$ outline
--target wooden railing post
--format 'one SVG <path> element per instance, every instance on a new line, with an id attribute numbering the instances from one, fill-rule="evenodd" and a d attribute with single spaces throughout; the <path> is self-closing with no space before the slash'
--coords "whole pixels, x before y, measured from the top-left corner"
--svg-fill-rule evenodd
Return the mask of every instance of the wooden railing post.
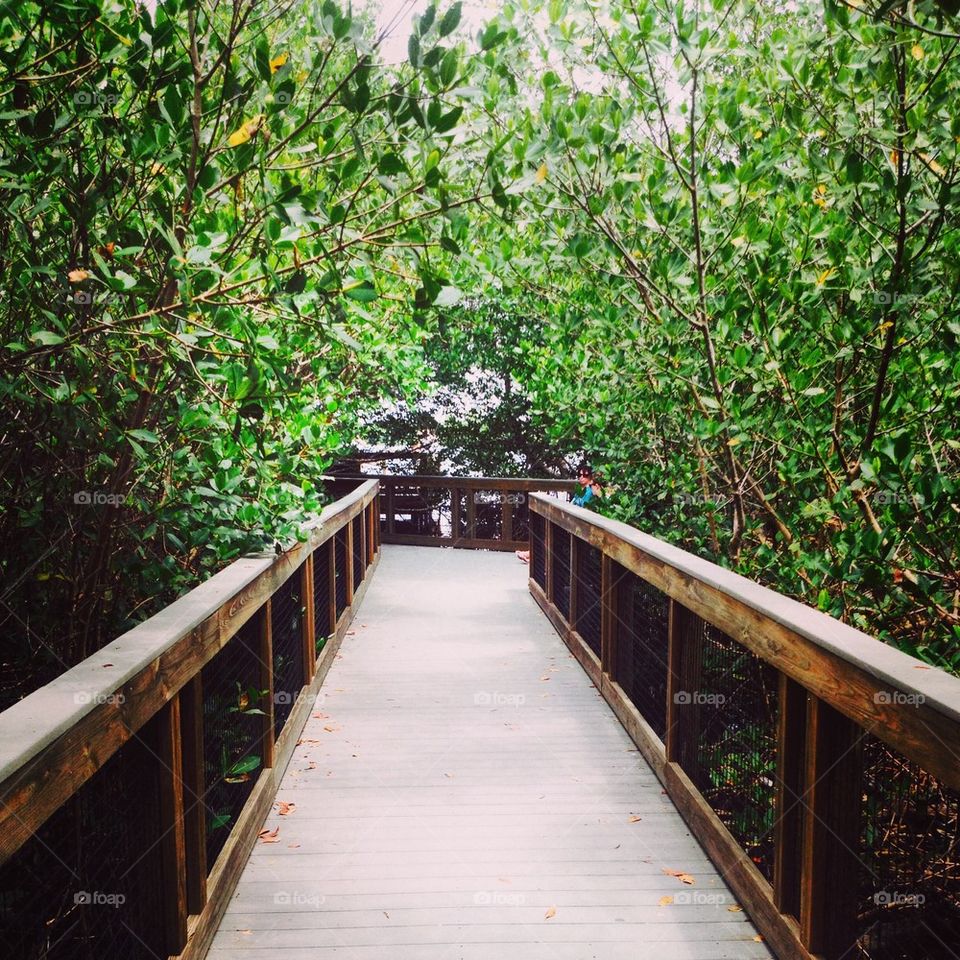
<path id="1" fill-rule="evenodd" d="M 206 811 L 204 801 L 205 785 L 203 751 L 203 698 L 201 674 L 197 673 L 182 689 L 179 696 L 181 720 L 185 847 L 186 853 L 186 887 L 187 909 L 190 914 L 199 914 L 207 900 Z"/>
<path id="2" fill-rule="evenodd" d="M 176 696 L 160 710 L 155 719 L 158 743 L 158 758 L 160 762 L 160 851 L 163 897 L 162 911 L 166 953 L 173 955 L 179 954 L 186 944 L 187 932 L 186 849 L 184 827 L 183 775 L 180 700 Z"/>
<path id="3" fill-rule="evenodd" d="M 814 695 L 809 695 L 806 705 L 805 783 L 803 827 L 804 840 L 800 892 L 800 921 L 801 939 L 810 953 L 832 960 L 848 955 L 856 940 L 859 867 L 859 822 L 862 783 L 861 730 L 850 720 Z"/>
<path id="4" fill-rule="evenodd" d="M 272 768 L 274 764 L 274 747 L 275 743 L 274 728 L 274 681 L 272 631 L 272 598 L 267 598 L 257 615 L 260 617 L 259 630 L 260 689 L 264 692 L 261 702 L 261 707 L 263 711 L 261 744 L 262 762 L 262 769 Z"/>
<path id="5" fill-rule="evenodd" d="M 314 558 L 312 553 L 303 564 L 301 588 L 303 599 L 302 637 L 303 643 L 304 683 L 309 683 L 313 678 L 316 665 L 316 644 L 314 598 Z"/>
<path id="6" fill-rule="evenodd" d="M 805 742 L 807 693 L 800 684 L 781 673 L 779 677 L 779 701 L 774 843 L 774 865 L 773 888 L 774 902 L 779 911 L 800 918 L 800 874 L 802 858 L 803 815 L 803 786 L 805 762 Z"/>

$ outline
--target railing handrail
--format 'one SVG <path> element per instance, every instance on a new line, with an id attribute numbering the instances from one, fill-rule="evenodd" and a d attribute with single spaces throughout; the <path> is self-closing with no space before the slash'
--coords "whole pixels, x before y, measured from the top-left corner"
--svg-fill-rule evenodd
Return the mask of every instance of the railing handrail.
<path id="1" fill-rule="evenodd" d="M 572 490 L 578 485 L 575 479 L 542 477 L 544 478 L 471 477 L 452 475 L 382 474 L 345 474 L 343 475 L 331 475 L 331 480 L 356 480 L 373 478 L 382 482 L 429 486 L 450 487 L 454 486 L 464 489 L 488 489 L 509 488 L 514 490 L 535 491 L 549 489 Z"/>
<path id="2" fill-rule="evenodd" d="M 852 716 L 840 691 L 822 688 L 815 691 L 820 697 L 883 739 L 891 740 L 891 731 L 882 728 L 892 715 L 923 719 L 932 711 L 945 717 L 953 724 L 960 724 L 960 679 L 826 614 L 618 520 L 608 518 L 590 510 L 534 493 L 530 496 L 531 510 L 597 546 L 604 546 L 617 562 L 722 629 L 725 625 L 704 610 L 711 598 L 697 594 L 700 587 L 728 598 L 759 614 L 761 632 L 764 621 L 772 622 L 837 658 L 912 698 L 905 703 L 868 701 L 866 712 L 876 715 L 876 725 L 864 723 L 864 716 Z M 746 629 L 732 637 L 787 674 L 803 673 L 809 664 L 792 664 L 778 637 L 752 642 Z M 936 763 L 936 772 L 955 785 L 960 785 L 960 753 L 954 752 L 950 764 Z M 894 743 L 906 754 L 917 753 L 903 737 L 897 736 Z M 952 753 L 948 742 L 939 746 Z"/>
<path id="3" fill-rule="evenodd" d="M 104 726 L 122 725 L 127 731 L 115 740 L 118 747 L 176 694 L 253 614 L 261 599 L 251 589 L 267 579 L 274 588 L 289 577 L 306 556 L 335 534 L 376 497 L 380 484 L 373 478 L 328 506 L 303 526 L 308 539 L 290 542 L 283 552 L 242 557 L 36 691 L 0 713 L 0 799 L 5 795 L 8 782 L 32 761 L 91 715 L 102 713 Z M 125 697 L 118 702 L 115 694 L 149 674 L 158 675 L 161 660 L 190 638 L 202 643 L 201 632 L 226 608 L 232 608 L 230 622 L 219 622 L 201 657 L 194 658 L 188 669 L 179 671 L 174 678 L 166 677 L 159 691 L 150 683 L 151 705 L 145 716 Z M 107 758 L 95 753 L 97 762 L 89 771 L 90 776 Z"/>

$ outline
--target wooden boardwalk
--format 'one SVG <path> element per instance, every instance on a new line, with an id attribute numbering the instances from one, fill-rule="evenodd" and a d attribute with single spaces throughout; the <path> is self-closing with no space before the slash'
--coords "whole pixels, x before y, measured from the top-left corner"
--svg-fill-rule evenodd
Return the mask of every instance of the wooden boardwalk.
<path id="1" fill-rule="evenodd" d="M 362 608 L 329 674 L 264 827 L 272 833 L 256 844 L 214 940 L 209 960 L 327 960 L 644 960 L 709 960 L 770 957 L 769 952 L 614 716 L 527 592 L 526 569 L 510 554 L 388 545 Z"/>

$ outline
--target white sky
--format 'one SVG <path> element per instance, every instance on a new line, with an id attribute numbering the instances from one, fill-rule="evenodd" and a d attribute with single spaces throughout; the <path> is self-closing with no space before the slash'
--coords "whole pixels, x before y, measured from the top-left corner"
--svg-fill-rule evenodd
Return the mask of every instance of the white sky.
<path id="1" fill-rule="evenodd" d="M 357 6 L 377 11 L 377 26 L 378 32 L 399 16 L 397 25 L 381 47 L 381 55 L 384 61 L 393 63 L 407 59 L 407 41 L 411 32 L 412 18 L 415 14 L 422 14 L 429 5 L 431 0 L 359 0 Z M 500 5 L 494 0 L 483 2 L 476 0 L 464 0 L 462 7 L 462 17 L 458 32 L 474 36 L 480 27 L 496 13 Z M 438 17 L 443 15 L 452 4 L 453 0 L 438 0 Z"/>

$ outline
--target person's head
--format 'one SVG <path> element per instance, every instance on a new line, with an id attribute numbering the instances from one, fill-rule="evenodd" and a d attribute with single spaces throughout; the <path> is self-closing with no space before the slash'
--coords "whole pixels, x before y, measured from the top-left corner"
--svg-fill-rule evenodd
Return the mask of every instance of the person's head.
<path id="1" fill-rule="evenodd" d="M 581 485 L 586 486 L 594 482 L 594 474 L 592 469 L 588 463 L 584 462 L 578 467 L 577 474 L 578 481 Z"/>

